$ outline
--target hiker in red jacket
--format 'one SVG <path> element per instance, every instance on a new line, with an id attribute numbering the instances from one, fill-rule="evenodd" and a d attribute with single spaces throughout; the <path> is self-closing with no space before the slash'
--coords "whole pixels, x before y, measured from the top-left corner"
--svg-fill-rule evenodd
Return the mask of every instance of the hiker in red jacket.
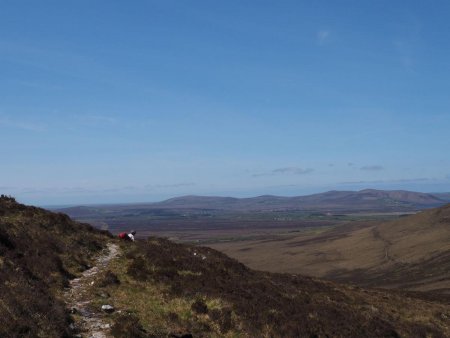
<path id="1" fill-rule="evenodd" d="M 118 235 L 119 238 L 124 240 L 131 241 L 135 242 L 135 237 L 136 231 L 132 230 L 130 233 L 122 232 Z"/>

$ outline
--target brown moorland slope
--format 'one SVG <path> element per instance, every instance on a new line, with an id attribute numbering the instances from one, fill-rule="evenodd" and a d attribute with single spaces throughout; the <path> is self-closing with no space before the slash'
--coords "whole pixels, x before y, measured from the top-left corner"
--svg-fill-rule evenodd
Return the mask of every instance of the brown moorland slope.
<path id="1" fill-rule="evenodd" d="M 443 293 L 450 293 L 450 204 L 442 207 L 424 211 L 414 215 L 379 224 L 366 223 L 346 225 L 318 235 L 300 236 L 278 240 L 231 243 L 223 243 L 211 246 L 224 252 L 255 268 L 277 272 L 301 273 L 341 281 L 355 282 L 361 285 L 425 291 L 435 291 Z"/>

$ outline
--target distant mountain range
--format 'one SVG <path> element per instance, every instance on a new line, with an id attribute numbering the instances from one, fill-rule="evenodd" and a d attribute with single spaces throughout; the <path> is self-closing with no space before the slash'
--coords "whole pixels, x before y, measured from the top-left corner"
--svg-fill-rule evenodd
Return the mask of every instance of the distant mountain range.
<path id="1" fill-rule="evenodd" d="M 289 210 L 310 211 L 377 211 L 414 210 L 439 206 L 446 203 L 446 199 L 431 194 L 398 190 L 390 191 L 367 189 L 359 191 L 333 191 L 305 196 L 289 197 L 284 197 L 267 195 L 250 198 L 215 197 L 195 196 L 187 196 L 174 198 L 158 203 L 154 203 L 148 206 L 161 208 L 180 209 L 212 209 L 236 211 L 285 211 Z"/>
<path id="2" fill-rule="evenodd" d="M 448 196 L 444 194 L 438 195 L 400 190 L 390 191 L 368 189 L 359 191 L 331 191 L 307 196 L 285 197 L 267 195 L 249 198 L 218 197 L 210 196 L 187 196 L 172 198 L 161 202 L 153 203 L 103 205 L 79 206 L 75 207 L 54 209 L 65 213 L 79 220 L 89 220 L 119 217 L 127 218 L 150 214 L 172 216 L 183 214 L 187 212 L 196 214 L 206 211 L 218 214 L 222 213 L 263 212 L 288 212 L 295 211 L 299 212 L 340 213 L 377 212 L 413 212 L 429 208 L 441 206 L 449 202 Z"/>

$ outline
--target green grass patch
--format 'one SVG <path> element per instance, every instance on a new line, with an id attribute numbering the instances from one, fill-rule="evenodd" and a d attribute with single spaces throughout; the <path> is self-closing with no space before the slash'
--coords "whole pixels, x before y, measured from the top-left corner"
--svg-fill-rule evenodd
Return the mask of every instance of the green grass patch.
<path id="1" fill-rule="evenodd" d="M 123 314 L 135 316 L 148 335 L 163 335 L 190 333 L 205 336 L 205 331 L 209 337 L 242 337 L 239 332 L 230 331 L 225 334 L 221 332 L 220 325 L 213 320 L 208 313 L 198 313 L 193 309 L 193 305 L 198 299 L 194 297 L 176 297 L 171 294 L 168 286 L 163 284 L 150 281 L 140 281 L 132 278 L 126 273 L 131 262 L 125 255 L 109 263 L 109 270 L 120 279 L 120 285 L 109 285 L 105 287 L 96 286 L 92 291 L 96 296 L 93 306 L 100 306 L 107 303 L 117 308 L 112 320 L 123 320 Z M 200 300 L 205 303 L 209 313 L 220 310 L 228 306 L 221 299 L 213 298 L 204 299 Z M 178 274 L 184 276 L 198 276 L 202 273 L 188 270 L 179 270 Z M 111 296 L 107 299 L 101 298 L 100 295 L 106 293 Z M 130 248 L 124 247 L 125 253 Z"/>

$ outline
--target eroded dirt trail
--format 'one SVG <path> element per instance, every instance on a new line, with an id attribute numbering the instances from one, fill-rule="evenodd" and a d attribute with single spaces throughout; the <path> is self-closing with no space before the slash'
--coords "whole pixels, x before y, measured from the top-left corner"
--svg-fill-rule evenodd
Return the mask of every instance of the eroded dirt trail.
<path id="1" fill-rule="evenodd" d="M 119 255 L 120 249 L 118 245 L 110 243 L 107 247 L 103 254 L 99 256 L 96 260 L 95 266 L 83 272 L 81 277 L 70 280 L 70 288 L 64 294 L 64 298 L 68 308 L 73 312 L 75 321 L 74 326 L 74 331 L 80 332 L 78 337 L 101 338 L 110 338 L 109 332 L 110 326 L 104 319 L 106 314 L 99 309 L 94 309 L 91 305 L 91 301 L 92 295 L 89 294 L 89 290 L 95 282 L 97 275 L 106 269 L 110 261 Z"/>

